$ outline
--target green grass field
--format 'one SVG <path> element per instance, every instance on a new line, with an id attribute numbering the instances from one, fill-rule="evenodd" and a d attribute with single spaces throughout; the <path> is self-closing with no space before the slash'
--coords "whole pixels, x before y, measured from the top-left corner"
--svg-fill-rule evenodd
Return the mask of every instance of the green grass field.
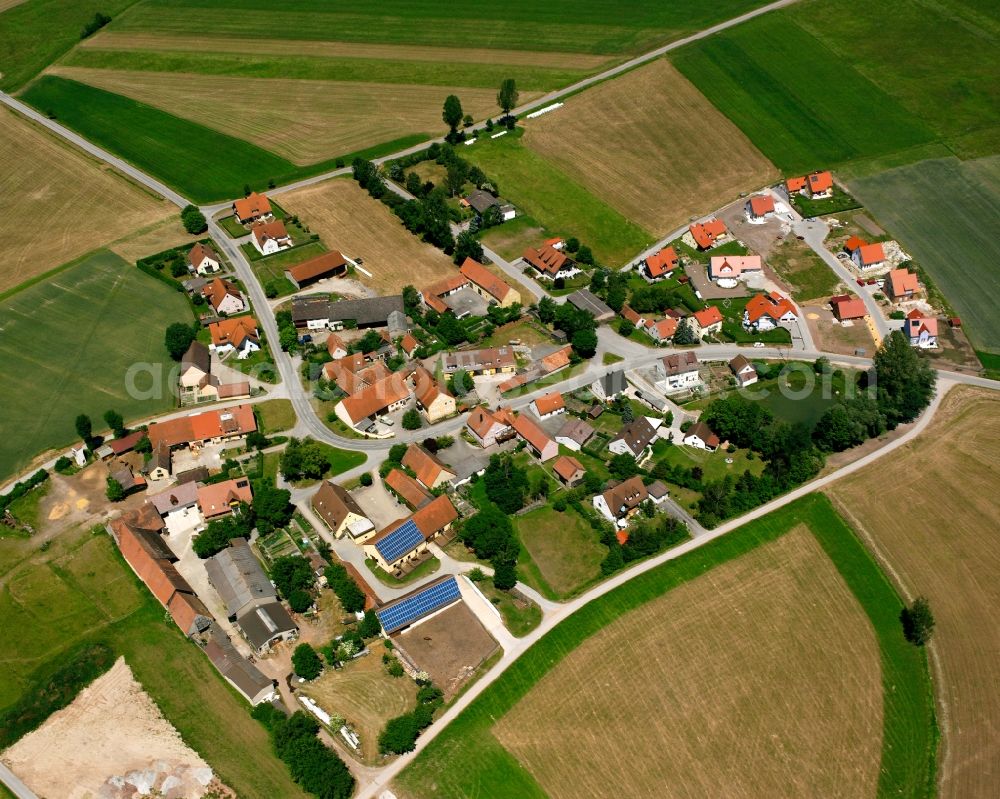
<path id="1" fill-rule="evenodd" d="M 781 169 L 791 173 L 834 166 L 850 161 L 889 154 L 930 142 L 935 135 L 913 114 L 854 68 L 844 58 L 799 26 L 787 15 L 777 11 L 679 50 L 671 57 L 676 66 Z M 870 27 L 872 35 L 881 34 L 882 26 Z"/>
<path id="2" fill-rule="evenodd" d="M 570 508 L 561 513 L 548 505 L 515 518 L 515 526 L 522 544 L 531 555 L 530 562 L 520 564 L 520 572 L 528 583 L 550 598 L 559 599 L 571 595 L 600 576 L 600 564 L 609 551 L 600 541 L 598 535 L 582 517 Z"/>
<path id="3" fill-rule="evenodd" d="M 28 0 L 0 14 L 0 89 L 8 92 L 20 87 L 79 42 L 79 35 L 84 25 L 92 19 L 97 11 L 115 18 L 137 0 Z"/>
<path id="4" fill-rule="evenodd" d="M 295 425 L 297 418 L 290 400 L 284 399 L 275 399 L 258 403 L 253 406 L 258 420 L 258 427 L 264 434 L 268 435 L 291 429 Z"/>
<path id="5" fill-rule="evenodd" d="M 264 1 L 155 0 L 140 4 L 113 26 L 116 31 L 159 31 L 173 35 L 199 35 L 273 38 L 277 28 L 280 38 L 373 43 L 591 53 L 615 55 L 639 52 L 737 15 L 762 3 L 743 0 L 721 0 L 717 3 L 644 0 L 630 4 L 628 14 L 611 13 L 603 0 L 557 0 L 541 5 L 531 0 L 514 0 L 501 6 L 484 0 L 476 0 L 460 5 L 433 0 L 416 4 L 402 0 L 387 0 L 376 5 L 356 4 L 346 8 L 320 0 L 300 0 L 276 10 L 275 4 Z"/>
<path id="6" fill-rule="evenodd" d="M 101 530 L 93 535 L 87 530 L 66 531 L 42 554 L 35 542 L 21 539 L 0 539 L 0 622 L 5 630 L 31 629 L 31 635 L 21 636 L 17 647 L 6 650 L 2 661 L 5 678 L 0 686 L 0 707 L 8 707 L 33 686 L 46 680 L 64 661 L 71 649 L 89 643 L 104 643 L 127 661 L 139 681 L 189 745 L 203 756 L 225 783 L 248 799 L 280 796 L 304 799 L 306 795 L 291 781 L 286 768 L 272 753 L 265 729 L 249 716 L 249 706 L 224 681 L 196 645 L 188 642 L 120 557 L 109 536 Z M 254 752 L 254 769 L 245 769 L 245 752 Z"/>
<path id="7" fill-rule="evenodd" d="M 581 242 L 590 246 L 596 258 L 607 265 L 620 266 L 652 243 L 653 237 L 595 196 L 548 161 L 522 145 L 519 136 L 508 134 L 496 140 L 485 139 L 472 146 L 462 148 L 461 156 L 478 166 L 499 184 L 502 194 L 517 206 L 519 212 L 529 215 L 544 227 L 544 234 L 532 246 L 538 246 L 548 236 L 576 236 Z"/>
<path id="8" fill-rule="evenodd" d="M 1000 279 L 997 269 L 1000 258 L 996 221 L 1000 200 L 1000 156 L 962 162 L 955 159 L 929 160 L 853 181 L 850 187 L 943 292 L 963 321 L 963 328 L 977 349 L 1000 354 L 1000 322 L 996 310 Z"/>
<path id="9" fill-rule="evenodd" d="M 936 746 L 935 708 L 925 653 L 904 641 L 898 617 L 902 606 L 898 595 L 851 530 L 841 519 L 824 496 L 811 495 L 684 556 L 641 575 L 592 602 L 553 629 L 516 662 L 423 750 L 396 781 L 404 795 L 415 797 L 517 797 L 542 799 L 546 795 L 534 779 L 491 733 L 491 727 L 521 699 L 559 661 L 591 635 L 629 611 L 716 566 L 775 539 L 803 523 L 811 530 L 864 610 L 874 629 L 881 652 L 884 712 L 883 745 L 878 796 L 928 797 L 933 795 Z"/>
<path id="10" fill-rule="evenodd" d="M 4 442 L 0 456 L 0 477 L 5 477 L 26 466 L 34 457 L 47 449 L 70 444 L 75 440 L 74 419 L 79 412 L 91 415 L 96 430 L 102 427 L 101 415 L 110 408 L 121 412 L 127 421 L 148 416 L 173 407 L 174 364 L 169 358 L 163 340 L 165 327 L 176 321 L 191 322 L 191 313 L 185 297 L 146 275 L 111 252 L 101 251 L 86 257 L 49 280 L 29 287 L 0 303 L 0 354 L 6 375 L 0 393 L 4 413 L 0 419 L 0 436 Z M 154 396 L 130 396 L 126 382 L 127 370 L 135 364 L 149 364 L 151 370 L 163 376 L 154 387 L 149 370 L 136 373 L 135 388 Z"/>

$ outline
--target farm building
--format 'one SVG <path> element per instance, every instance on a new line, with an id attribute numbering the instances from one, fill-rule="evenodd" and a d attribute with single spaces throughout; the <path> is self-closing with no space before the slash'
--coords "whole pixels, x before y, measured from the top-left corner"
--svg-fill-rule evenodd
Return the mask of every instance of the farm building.
<path id="1" fill-rule="evenodd" d="M 204 518 L 208 521 L 237 513 L 241 504 L 250 504 L 252 500 L 252 491 L 249 480 L 246 476 L 217 483 L 208 484 L 199 488 L 197 494 L 198 506 Z"/>
<path id="2" fill-rule="evenodd" d="M 226 634 L 217 624 L 212 624 L 210 637 L 205 646 L 205 654 L 224 678 L 253 706 L 269 701 L 274 697 L 277 691 L 275 681 L 266 677 L 252 664 L 239 654 Z"/>
<path id="3" fill-rule="evenodd" d="M 474 210 L 478 217 L 482 217 L 489 212 L 496 215 L 496 221 L 505 222 L 516 218 L 516 210 L 511 204 L 505 203 L 489 192 L 482 190 L 475 190 L 464 198 L 464 204 Z M 491 212 L 491 208 L 496 210 Z"/>
<path id="4" fill-rule="evenodd" d="M 384 480 L 385 486 L 396 496 L 413 511 L 417 510 L 431 501 L 432 495 L 414 478 L 399 469 L 392 469 L 386 476 Z"/>
<path id="5" fill-rule="evenodd" d="M 455 603 L 461 601 L 461 593 L 455 576 L 449 575 L 435 581 L 383 606 L 375 611 L 385 634 L 390 636 Z"/>
<path id="6" fill-rule="evenodd" d="M 147 434 L 155 452 L 160 445 L 170 448 L 208 443 L 219 443 L 226 440 L 243 436 L 258 429 L 251 405 L 240 405 L 220 410 L 209 410 L 162 422 L 154 422 L 149 425 Z"/>
<path id="7" fill-rule="evenodd" d="M 351 494 L 341 486 L 328 480 L 323 482 L 312 498 L 311 503 L 313 509 L 323 520 L 336 538 L 341 538 L 348 535 L 355 541 L 363 541 L 375 534 L 374 525 Z"/>
<path id="8" fill-rule="evenodd" d="M 412 395 L 412 391 L 401 373 L 395 373 L 363 388 L 343 400 L 335 406 L 335 414 L 350 427 L 357 427 L 371 422 L 376 419 L 400 409 L 407 403 Z"/>
<path id="9" fill-rule="evenodd" d="M 324 279 L 346 276 L 348 269 L 348 262 L 339 251 L 330 251 L 305 261 L 284 271 L 285 276 L 298 290 Z"/>
<path id="10" fill-rule="evenodd" d="M 526 442 L 530 450 L 540 461 L 544 462 L 558 455 L 558 444 L 548 436 L 533 418 L 526 413 L 521 413 L 513 420 L 512 427 L 519 437 Z"/>
<path id="11" fill-rule="evenodd" d="M 520 293 L 499 277 L 491 272 L 483 265 L 471 258 L 466 258 L 460 269 L 461 275 L 470 281 L 474 290 L 490 302 L 494 302 L 505 308 L 521 301 Z"/>
<path id="12" fill-rule="evenodd" d="M 401 462 L 402 466 L 412 470 L 418 481 L 428 489 L 434 489 L 454 479 L 456 474 L 418 444 L 410 444 Z"/>
<path id="13" fill-rule="evenodd" d="M 567 297 L 567 301 L 579 309 L 591 313 L 597 322 L 601 323 L 609 321 L 614 318 L 615 312 L 605 303 L 588 289 L 581 289 L 574 292 Z"/>

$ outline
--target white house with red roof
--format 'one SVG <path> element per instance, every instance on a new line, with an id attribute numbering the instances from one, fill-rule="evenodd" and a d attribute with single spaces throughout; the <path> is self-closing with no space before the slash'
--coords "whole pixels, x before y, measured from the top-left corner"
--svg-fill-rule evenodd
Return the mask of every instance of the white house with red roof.
<path id="1" fill-rule="evenodd" d="M 915 309 L 908 313 L 904 321 L 903 332 L 908 339 L 911 346 L 927 349 L 937 347 L 938 319 L 926 315 L 919 310 Z"/>
<path id="2" fill-rule="evenodd" d="M 188 262 L 191 270 L 200 275 L 206 275 L 220 272 L 222 263 L 220 258 L 213 248 L 198 241 L 188 253 Z"/>
<path id="3" fill-rule="evenodd" d="M 897 302 L 913 298 L 920 293 L 918 276 L 904 268 L 899 268 L 889 272 L 886 276 L 884 287 L 885 294 L 892 300 Z"/>
<path id="4" fill-rule="evenodd" d="M 284 223 L 279 220 L 267 222 L 257 222 L 251 228 L 252 244 L 263 255 L 270 255 L 285 249 L 290 249 L 293 245 L 292 240 L 285 227 Z"/>
<path id="5" fill-rule="evenodd" d="M 743 324 L 746 329 L 754 331 L 763 331 L 773 329 L 783 324 L 788 324 L 795 321 L 797 317 L 797 310 L 793 303 L 787 298 L 777 292 L 771 292 L 767 294 L 759 294 L 750 299 L 745 306 Z"/>
<path id="6" fill-rule="evenodd" d="M 701 250 L 708 250 L 730 239 L 726 226 L 722 220 L 714 218 L 703 223 L 699 222 L 691 224 L 685 238 L 690 238 L 694 246 Z"/>
<path id="7" fill-rule="evenodd" d="M 776 209 L 774 199 L 770 194 L 761 194 L 750 197 L 745 204 L 745 214 L 748 221 L 752 224 L 761 224 L 767 220 L 774 217 Z"/>
<path id="8" fill-rule="evenodd" d="M 882 243 L 862 244 L 856 247 L 851 254 L 852 259 L 857 268 L 862 271 L 867 271 L 884 267 L 887 260 Z"/>
<path id="9" fill-rule="evenodd" d="M 647 322 L 645 327 L 646 331 L 654 341 L 662 345 L 671 341 L 679 325 L 678 319 L 668 317 L 661 320 Z"/>

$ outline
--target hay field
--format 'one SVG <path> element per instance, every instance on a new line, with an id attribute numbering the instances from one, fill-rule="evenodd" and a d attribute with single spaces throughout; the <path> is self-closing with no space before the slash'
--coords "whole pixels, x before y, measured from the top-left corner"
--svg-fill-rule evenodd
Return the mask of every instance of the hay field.
<path id="1" fill-rule="evenodd" d="M 4 107 L 0 111 L 0 237 L 5 243 L 4 257 L 0 261 L 0 293 L 57 267 L 138 228 L 158 222 L 176 213 L 174 206 L 160 200 Z"/>
<path id="2" fill-rule="evenodd" d="M 494 728 L 499 741 L 521 761 L 553 799 L 575 797 L 660 796 L 664 797 L 865 796 L 875 795 L 881 749 L 882 705 L 878 645 L 863 611 L 814 538 L 802 527 L 618 619 L 576 649 L 538 683 Z M 608 747 L 627 746 L 628 757 L 607 757 Z"/>
<path id="3" fill-rule="evenodd" d="M 206 52 L 269 55 L 310 56 L 324 58 L 381 59 L 416 62 L 497 64 L 507 66 L 532 66 L 593 71 L 610 62 L 608 56 L 573 53 L 480 48 L 418 46 L 382 43 L 377 44 L 337 41 L 314 41 L 228 37 L 222 38 L 193 35 L 187 36 L 165 35 L 157 32 L 119 31 L 105 29 L 80 43 L 80 50 L 121 51 L 185 52 L 202 53 Z M 0 0 L 0 9 L 6 3 L 12 0 Z"/>
<path id="4" fill-rule="evenodd" d="M 777 177 L 777 170 L 757 148 L 683 76 L 667 60 L 659 60 L 569 99 L 563 108 L 527 122 L 524 144 L 554 163 L 639 226 L 655 234 L 663 234 L 688 221 L 690 216 L 707 213 L 744 192 L 758 188 Z"/>
<path id="5" fill-rule="evenodd" d="M 941 799 L 969 799 L 993 796 L 1000 781 L 1000 695 L 996 687 L 1000 682 L 1000 630 L 996 623 L 996 610 L 1000 605 L 1000 506 L 996 501 L 1000 480 L 1000 397 L 994 392 L 963 387 L 951 390 L 926 432 L 887 459 L 833 484 L 828 494 L 890 567 L 907 592 L 927 596 L 938 623 L 931 646 L 942 736 L 942 754 L 939 760 L 939 783 Z"/>
<path id="6" fill-rule="evenodd" d="M 356 730 L 361 740 L 360 760 L 372 765 L 379 761 L 377 738 L 386 722 L 390 719 L 412 710 L 415 705 L 417 686 L 410 677 L 391 677 L 382 661 L 382 656 L 386 651 L 381 640 L 370 645 L 371 653 L 355 660 L 339 671 L 328 669 L 317 679 L 300 687 L 302 693 L 312 698 L 328 713 L 341 715 Z"/>
<path id="7" fill-rule="evenodd" d="M 222 76 L 57 67 L 49 72 L 132 98 L 220 132 L 255 143 L 301 166 L 415 133 L 435 134 L 441 130 L 441 102 L 450 92 L 460 94 L 464 110 L 480 119 L 495 111 L 495 90 L 416 85 L 245 78 Z M 247 101 L 252 96 L 281 99 L 260 104 Z"/>
<path id="8" fill-rule="evenodd" d="M 192 314 L 183 295 L 148 276 L 109 251 L 98 251 L 44 282 L 25 289 L 0 303 L 0 360 L 4 364 L 5 379 L 0 386 L 0 441 L 0 478 L 9 475 L 46 450 L 73 442 L 75 415 L 86 412 L 96 423 L 108 408 L 119 410 L 127 421 L 151 415 L 174 406 L 172 371 L 175 367 L 164 346 L 164 330 L 171 322 L 191 322 Z M 151 371 L 137 375 L 134 393 L 128 390 L 125 377 L 133 364 L 148 364 Z M 162 379 L 155 382 L 150 373 L 158 372 Z"/>
<path id="9" fill-rule="evenodd" d="M 288 213 L 300 216 L 331 250 L 340 250 L 346 257 L 363 259 L 365 269 L 373 274 L 373 279 L 358 273 L 355 277 L 382 294 L 398 293 L 409 283 L 420 288 L 453 273 L 456 268 L 449 257 L 437 248 L 424 243 L 407 231 L 387 207 L 372 198 L 352 180 L 344 178 L 333 180 L 280 195 L 280 203 Z"/>
<path id="10" fill-rule="evenodd" d="M 923 267 L 963 320 L 963 327 L 976 349 L 1000 354 L 1000 319 L 996 312 L 1000 281 L 997 265 L 1000 260 L 1000 244 L 996 235 L 996 222 L 1000 209 L 1000 155 L 976 160 L 940 159 L 923 161 L 850 182 L 851 189 L 874 214 L 882 225 L 894 235 L 919 266 Z"/>

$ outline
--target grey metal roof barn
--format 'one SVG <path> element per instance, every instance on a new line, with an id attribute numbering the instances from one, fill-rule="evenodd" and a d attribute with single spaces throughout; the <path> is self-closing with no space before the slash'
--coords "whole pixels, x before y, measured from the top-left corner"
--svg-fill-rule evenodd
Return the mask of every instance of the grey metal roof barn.
<path id="1" fill-rule="evenodd" d="M 215 587 L 226 606 L 229 617 L 233 618 L 249 604 L 275 600 L 277 595 L 262 567 L 245 539 L 239 538 L 231 540 L 230 546 L 204 561 L 211 584 Z"/>
<path id="2" fill-rule="evenodd" d="M 373 326 L 383 326 L 387 324 L 390 316 L 394 312 L 404 313 L 404 305 L 402 295 L 338 301 L 330 303 L 328 310 L 328 317 L 331 322 L 339 322 L 354 321 L 358 327 Z"/>
<path id="3" fill-rule="evenodd" d="M 567 297 L 568 301 L 577 308 L 592 313 L 598 322 L 603 322 L 612 319 L 615 315 L 614 311 L 599 298 L 587 289 L 581 289 L 574 292 Z"/>

